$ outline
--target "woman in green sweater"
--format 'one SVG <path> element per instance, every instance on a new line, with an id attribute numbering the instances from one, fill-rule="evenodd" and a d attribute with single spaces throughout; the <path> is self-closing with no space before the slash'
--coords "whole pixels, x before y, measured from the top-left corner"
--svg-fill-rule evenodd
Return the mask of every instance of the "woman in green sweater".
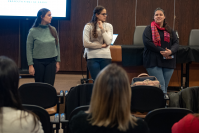
<path id="1" fill-rule="evenodd" d="M 39 82 L 50 83 L 48 84 L 54 85 L 55 77 L 55 73 L 59 71 L 60 66 L 59 61 L 60 63 L 60 51 L 58 38 L 56 29 L 50 25 L 52 17 L 51 14 L 50 10 L 45 8 L 43 8 L 38 11 L 36 20 L 29 32 L 27 40 L 27 59 L 29 67 L 29 73 L 34 76 L 35 76 L 35 82 Z"/>

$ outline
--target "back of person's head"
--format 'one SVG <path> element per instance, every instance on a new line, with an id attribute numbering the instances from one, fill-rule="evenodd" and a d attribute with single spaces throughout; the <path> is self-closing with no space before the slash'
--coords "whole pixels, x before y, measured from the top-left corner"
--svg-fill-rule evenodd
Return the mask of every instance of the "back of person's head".
<path id="1" fill-rule="evenodd" d="M 30 115 L 28 113 L 26 116 L 24 109 L 23 109 L 21 101 L 18 90 L 19 80 L 19 73 L 18 68 L 16 64 L 13 60 L 9 58 L 4 56 L 0 56 L 0 130 L 1 128 L 2 130 L 1 126 L 3 126 L 3 122 L 2 124 L 3 118 L 2 111 L 2 107 L 9 107 L 14 108 L 20 110 L 22 110 L 21 116 L 19 116 L 21 122 L 22 117 L 23 118 L 25 118 Z M 38 129 L 39 131 L 39 127 L 37 130 L 36 127 L 37 125 L 35 124 L 39 124 L 37 121 L 38 117 L 33 113 L 29 111 L 25 111 L 33 115 L 34 126 L 33 131 L 35 128 L 37 132 Z M 1 133 L 1 130 L 0 131 Z"/>
<path id="2" fill-rule="evenodd" d="M 14 61 L 9 58 L 4 56 L 0 56 L 0 108 L 5 106 L 9 107 L 13 107 L 18 109 L 22 109 L 21 101 L 20 100 L 18 91 L 19 79 L 19 73 L 18 68 Z"/>
<path id="3" fill-rule="evenodd" d="M 120 67 L 115 64 L 110 64 L 101 71 L 98 75 L 95 81 L 92 94 L 91 100 L 90 107 L 88 111 L 91 117 L 90 121 L 92 125 L 102 126 L 106 127 L 110 127 L 117 126 L 120 131 L 126 131 L 129 127 L 129 123 L 133 127 L 136 121 L 136 118 L 132 116 L 130 111 L 131 101 L 131 90 L 128 77 L 125 71 Z"/>

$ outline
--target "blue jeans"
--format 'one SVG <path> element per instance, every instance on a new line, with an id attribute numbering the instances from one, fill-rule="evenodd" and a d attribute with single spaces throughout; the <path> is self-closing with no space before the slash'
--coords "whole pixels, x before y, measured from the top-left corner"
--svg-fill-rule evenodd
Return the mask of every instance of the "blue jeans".
<path id="1" fill-rule="evenodd" d="M 167 91 L 167 88 L 170 80 L 173 73 L 174 69 L 165 68 L 159 67 L 152 67 L 150 68 L 146 68 L 147 72 L 148 72 L 149 76 L 155 76 L 158 80 L 160 82 L 161 88 L 166 95 Z"/>
<path id="2" fill-rule="evenodd" d="M 92 59 L 88 59 L 87 62 L 87 66 L 90 72 L 92 78 L 95 82 L 95 80 L 99 72 L 105 67 L 111 63 L 111 59 L 99 58 L 94 58 Z"/>

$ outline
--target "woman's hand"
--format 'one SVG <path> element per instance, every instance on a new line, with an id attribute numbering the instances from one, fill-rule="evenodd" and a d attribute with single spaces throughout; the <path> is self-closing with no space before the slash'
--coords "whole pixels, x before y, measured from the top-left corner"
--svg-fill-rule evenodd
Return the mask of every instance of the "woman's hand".
<path id="1" fill-rule="evenodd" d="M 102 44 L 102 48 L 105 48 L 109 45 L 106 44 Z"/>
<path id="2" fill-rule="evenodd" d="M 100 29 L 103 29 L 103 26 L 102 21 L 99 21 L 97 22 Z"/>
<path id="3" fill-rule="evenodd" d="M 59 71 L 60 67 L 60 63 L 58 61 L 56 64 L 56 73 Z"/>
<path id="4" fill-rule="evenodd" d="M 166 50 L 164 51 L 160 51 L 160 52 L 165 58 L 171 55 L 172 54 L 171 50 L 166 48 Z"/>
<path id="5" fill-rule="evenodd" d="M 30 64 L 29 69 L 29 75 L 30 73 L 33 77 L 35 73 L 35 70 L 32 64 L 31 66 Z"/>
<path id="6" fill-rule="evenodd" d="M 166 50 L 164 51 L 160 51 L 160 52 L 163 56 L 164 57 L 166 58 L 164 59 L 172 59 L 172 57 L 170 55 L 172 54 L 171 50 L 166 48 Z"/>

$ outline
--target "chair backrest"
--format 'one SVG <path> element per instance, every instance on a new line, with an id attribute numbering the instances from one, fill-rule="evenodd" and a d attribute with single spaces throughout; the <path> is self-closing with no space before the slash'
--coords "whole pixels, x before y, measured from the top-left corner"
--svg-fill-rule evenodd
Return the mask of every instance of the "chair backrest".
<path id="1" fill-rule="evenodd" d="M 72 117 L 78 113 L 78 112 L 83 111 L 87 111 L 89 109 L 89 105 L 83 105 L 85 106 L 80 106 L 76 108 L 70 113 L 69 120 L 70 121 Z"/>
<path id="2" fill-rule="evenodd" d="M 189 46 L 199 46 L 199 29 L 192 29 L 190 33 L 189 40 Z"/>
<path id="3" fill-rule="evenodd" d="M 132 92 L 131 103 L 131 110 L 132 112 L 136 111 L 143 112 L 148 112 L 157 108 L 161 108 L 165 107 L 165 103 L 163 91 L 160 89 L 156 87 L 152 86 L 133 86 L 135 87 L 131 87 Z"/>
<path id="4" fill-rule="evenodd" d="M 199 86 L 195 86 L 193 87 L 188 87 L 182 90 L 181 89 L 180 96 L 180 107 L 182 108 L 186 108 L 193 111 L 193 112 L 198 113 L 199 113 Z"/>
<path id="5" fill-rule="evenodd" d="M 82 84 L 71 88 L 67 95 L 66 94 L 65 101 L 65 110 L 66 118 L 68 121 L 70 113 L 77 107 L 85 105 L 89 105 L 90 103 L 91 96 L 92 94 L 93 84 L 87 83 L 89 84 Z"/>
<path id="6" fill-rule="evenodd" d="M 23 108 L 32 112 L 38 116 L 42 125 L 44 132 L 44 133 L 48 133 L 52 132 L 52 127 L 50 123 L 50 118 L 48 112 L 43 108 L 39 106 L 26 104 L 22 104 L 23 107 L 25 107 Z"/>
<path id="7" fill-rule="evenodd" d="M 181 91 L 177 92 L 171 92 L 168 94 L 169 98 L 169 106 L 167 107 L 179 107 L 180 109 L 180 95 Z"/>
<path id="8" fill-rule="evenodd" d="M 135 29 L 133 41 L 133 45 L 135 45 L 144 46 L 142 37 L 143 35 L 143 33 L 145 29 L 147 26 L 136 26 Z"/>
<path id="9" fill-rule="evenodd" d="M 67 131 L 66 129 L 66 131 L 67 133 L 71 133 L 71 131 L 69 127 L 70 120 L 71 120 L 73 116 L 77 114 L 78 112 L 83 111 L 87 111 L 89 109 L 89 105 L 83 105 L 85 106 L 81 106 L 74 108 L 76 109 L 73 109 L 69 116 L 69 120 L 68 118 L 69 121 L 67 125 L 66 126 Z"/>
<path id="10" fill-rule="evenodd" d="M 45 83 L 41 83 L 35 82 L 37 83 L 30 83 L 24 84 L 19 87 L 19 91 L 22 101 L 23 104 L 27 104 L 36 105 L 40 106 L 46 109 L 54 106 L 57 104 L 57 94 L 56 90 L 52 85 Z"/>
<path id="11" fill-rule="evenodd" d="M 145 116 L 145 121 L 146 121 L 148 126 L 150 130 L 150 133 L 171 133 L 171 129 L 174 123 L 178 122 L 181 119 L 186 115 L 189 113 L 193 113 L 192 111 L 187 109 L 181 108 L 159 108 L 161 109 L 156 109 L 148 113 L 146 117 Z"/>

